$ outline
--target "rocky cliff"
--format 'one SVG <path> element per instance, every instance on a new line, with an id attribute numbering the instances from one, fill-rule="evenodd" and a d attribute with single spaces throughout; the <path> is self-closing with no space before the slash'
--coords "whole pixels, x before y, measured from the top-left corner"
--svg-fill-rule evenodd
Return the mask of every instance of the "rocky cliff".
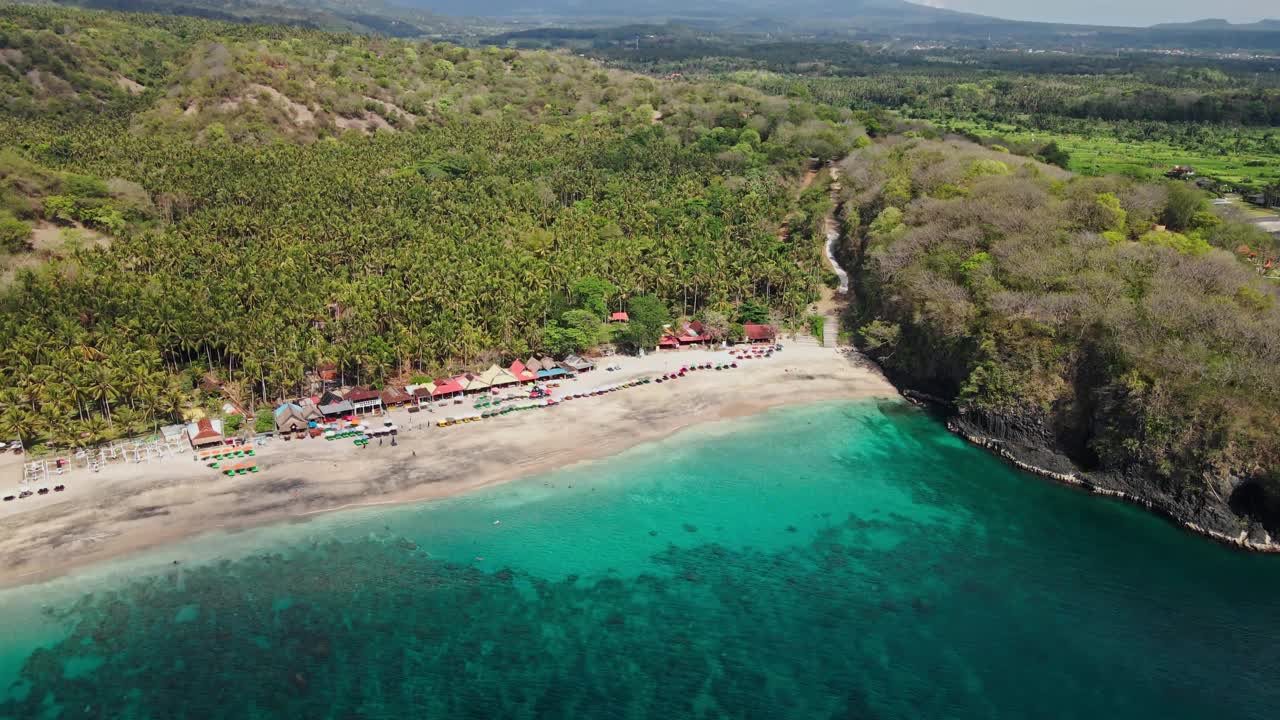
<path id="1" fill-rule="evenodd" d="M 1193 531 L 1242 548 L 1258 551 L 1280 552 L 1280 544 L 1267 529 L 1275 520 L 1266 510 L 1264 492 L 1252 480 L 1233 478 L 1233 484 L 1225 494 L 1210 485 L 1195 488 L 1170 481 L 1149 470 L 1135 467 L 1122 472 L 1083 469 L 1067 455 L 1066 444 L 1051 427 L 1049 418 L 1034 413 L 1002 414 L 980 411 L 952 411 L 947 418 L 948 429 L 969 441 L 999 455 L 1021 469 L 1099 494 L 1123 499 L 1150 509 Z"/>

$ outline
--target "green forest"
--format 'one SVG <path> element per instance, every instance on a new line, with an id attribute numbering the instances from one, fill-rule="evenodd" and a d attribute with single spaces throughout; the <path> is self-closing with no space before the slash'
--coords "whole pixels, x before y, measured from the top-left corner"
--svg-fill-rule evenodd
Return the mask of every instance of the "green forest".
<path id="1" fill-rule="evenodd" d="M 861 77 L 816 77 L 753 71 L 730 72 L 726 77 L 770 92 L 863 110 L 890 109 L 903 117 L 927 121 L 941 130 L 959 133 L 987 144 L 1034 152 L 1053 141 L 1071 153 L 1067 166 L 1075 172 L 1092 175 L 1122 174 L 1141 179 L 1159 178 L 1173 165 L 1191 165 L 1229 189 L 1249 192 L 1280 187 L 1280 135 L 1274 115 L 1280 108 L 1280 89 L 1267 86 L 1242 91 L 1236 77 L 1215 71 L 1202 74 L 1187 72 L 1171 77 L 1055 76 L 943 71 L 937 74 L 910 74 L 903 72 Z M 1159 81 L 1177 83 L 1170 87 L 1159 86 Z"/>
<path id="2" fill-rule="evenodd" d="M 352 382 L 375 385 L 405 373 L 432 373 L 537 351 L 564 351 L 596 338 L 582 329 L 575 283 L 594 278 L 609 309 L 625 308 L 632 297 L 656 296 L 674 316 L 733 312 L 743 300 L 798 319 L 824 276 L 820 244 L 804 234 L 780 238 L 776 229 L 794 206 L 797 177 L 811 159 L 834 160 L 867 140 L 852 112 L 725 83 L 666 83 L 557 53 L 527 53 L 165 17 L 8 6 L 0 10 L 0 85 L 8 104 L 0 120 L 0 225 L 5 244 L 0 351 L 0 434 L 61 446 L 95 443 L 167 423 L 211 381 L 247 407 L 297 393 L 308 371 L 331 362 Z"/>
<path id="3" fill-rule="evenodd" d="M 1074 172 L 1092 175 L 1121 174 L 1144 179 L 1158 178 L 1172 165 L 1192 165 L 1231 191 L 1280 193 L 1280 62 L 1271 56 L 1148 53 L 1128 50 L 1070 52 L 1003 48 L 947 47 L 936 43 L 910 49 L 868 43 L 788 40 L 762 41 L 725 35 L 715 36 L 674 25 L 576 31 L 548 29 L 510 33 L 493 39 L 516 45 L 572 46 L 618 67 L 658 74 L 678 74 L 691 79 L 720 79 L 753 86 L 775 95 L 805 99 L 866 112 L 890 111 L 903 118 L 927 121 L 941 132 L 955 132 L 983 142 L 1033 154 L 1051 141 L 1068 151 L 1066 163 Z"/>

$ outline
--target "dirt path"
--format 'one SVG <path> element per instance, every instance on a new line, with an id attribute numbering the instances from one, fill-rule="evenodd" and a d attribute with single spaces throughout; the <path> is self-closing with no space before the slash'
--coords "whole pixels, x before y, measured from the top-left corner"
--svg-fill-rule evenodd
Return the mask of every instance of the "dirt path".
<path id="1" fill-rule="evenodd" d="M 835 248 L 840 236 L 839 225 L 836 215 L 839 210 L 838 194 L 841 188 L 840 181 L 839 160 L 828 165 L 832 180 L 830 187 L 832 207 L 824 220 L 826 229 L 826 240 L 824 254 L 830 267 L 840 279 L 840 285 L 836 290 L 823 285 L 821 289 L 821 296 L 814 309 L 816 313 L 826 317 L 838 319 L 846 304 L 849 291 L 849 275 L 837 262 L 835 256 Z"/>

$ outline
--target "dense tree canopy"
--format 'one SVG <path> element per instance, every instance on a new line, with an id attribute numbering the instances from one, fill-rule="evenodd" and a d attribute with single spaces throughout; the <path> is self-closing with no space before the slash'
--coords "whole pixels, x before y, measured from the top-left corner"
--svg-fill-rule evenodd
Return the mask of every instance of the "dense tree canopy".
<path id="1" fill-rule="evenodd" d="M 43 8 L 0 9 L 7 61 L 39 64 L 9 80 L 28 91 L 0 114 L 0 225 L 17 253 L 0 259 L 12 267 L 0 303 L 0 434 L 67 445 L 95 442 L 170 421 L 201 385 L 250 407 L 304 390 L 307 372 L 332 363 L 347 382 L 377 384 L 402 373 L 431 373 L 536 351 L 575 352 L 603 340 L 602 316 L 646 295 L 684 315 L 756 298 L 776 312 L 796 317 L 815 295 L 822 264 L 819 244 L 778 238 L 776 229 L 793 206 L 795 175 L 813 153 L 826 160 L 847 152 L 863 134 L 849 114 L 726 84 L 662 83 L 567 55 L 464 48 L 181 19 L 94 14 Z M 45 238 L 81 232 L 33 256 L 24 246 L 29 228 Z M 49 57 L 31 51 L 48 34 Z M 140 91 L 116 75 L 147 85 Z"/>

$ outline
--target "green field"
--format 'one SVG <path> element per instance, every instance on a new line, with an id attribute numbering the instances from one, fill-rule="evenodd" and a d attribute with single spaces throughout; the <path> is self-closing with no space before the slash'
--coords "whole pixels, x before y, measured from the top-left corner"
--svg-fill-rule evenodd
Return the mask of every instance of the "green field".
<path id="1" fill-rule="evenodd" d="M 1085 175 L 1121 174 L 1137 177 L 1150 177 L 1162 174 L 1172 165 L 1191 165 L 1200 175 L 1211 177 L 1226 183 L 1256 186 L 1266 186 L 1280 181 L 1280 155 L 1269 153 L 1242 153 L 1220 154 L 1209 151 L 1183 148 L 1161 141 L 1123 140 L 1110 136 L 1103 129 L 1096 137 L 1032 130 L 1009 124 L 960 120 L 952 120 L 939 125 L 953 131 L 975 133 L 984 137 L 996 135 L 1015 143 L 1044 143 L 1054 140 L 1071 155 L 1070 170 Z M 1241 132 L 1252 134 L 1260 131 L 1246 130 Z"/>

